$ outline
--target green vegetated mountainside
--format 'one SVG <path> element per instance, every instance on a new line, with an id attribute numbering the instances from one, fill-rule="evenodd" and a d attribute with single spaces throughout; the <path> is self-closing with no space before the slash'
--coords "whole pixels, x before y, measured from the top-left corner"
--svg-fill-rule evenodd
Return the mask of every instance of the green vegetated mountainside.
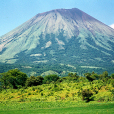
<path id="1" fill-rule="evenodd" d="M 7 64 L 1 63 L 0 66 L 0 73 L 7 72 L 8 70 L 17 68 L 28 75 L 29 77 L 32 76 L 40 76 L 38 75 L 45 76 L 51 74 L 56 74 L 61 77 L 67 76 L 66 75 L 70 72 L 74 72 L 72 73 L 76 72 L 79 76 L 84 76 L 84 73 L 89 72 L 93 72 L 93 71 L 99 74 L 102 74 L 103 71 L 108 71 L 109 75 L 111 75 L 112 74 L 114 70 L 113 67 L 105 67 L 107 68 L 102 67 L 88 66 L 83 66 L 73 65 L 75 66 L 68 64 L 61 64 L 55 63 L 57 64 L 53 63 L 48 63 L 47 65 L 47 63 L 31 64 Z"/>
<path id="2" fill-rule="evenodd" d="M 64 71 L 68 72 L 71 68 L 70 72 L 74 72 L 74 68 L 76 68 L 77 72 L 82 75 L 83 71 L 86 72 L 83 70 L 91 71 L 91 69 L 95 71 L 97 68 L 97 72 L 101 71 L 100 73 L 102 73 L 102 69 L 106 69 L 111 75 L 111 68 L 113 71 L 114 65 L 114 59 L 113 61 L 114 53 L 114 31 L 113 29 L 94 18 L 80 10 L 76 8 L 72 8 L 74 9 L 59 9 L 46 12 L 38 14 L 26 22 L 10 32 L 0 37 L 0 64 L 4 63 L 11 64 L 16 64 L 14 65 L 15 67 L 17 63 L 17 67 L 21 64 L 21 70 L 30 75 L 39 75 L 46 71 L 53 70 L 55 73 L 58 70 L 57 73 L 61 74 L 58 69 L 58 66 L 65 70 Z M 36 70 L 36 66 L 39 66 L 38 70 Z M 63 64 L 65 68 L 64 68 L 60 65 Z M 52 65 L 55 69 L 51 69 Z M 45 65 L 47 68 L 47 70 L 45 70 Z M 65 69 L 67 65 L 69 68 Z M 44 67 L 43 65 L 39 64 L 44 64 Z M 56 68 L 56 64 L 57 66 L 57 70 Z M 41 71 L 41 67 L 43 68 Z M 74 67 L 69 67 L 72 66 Z"/>

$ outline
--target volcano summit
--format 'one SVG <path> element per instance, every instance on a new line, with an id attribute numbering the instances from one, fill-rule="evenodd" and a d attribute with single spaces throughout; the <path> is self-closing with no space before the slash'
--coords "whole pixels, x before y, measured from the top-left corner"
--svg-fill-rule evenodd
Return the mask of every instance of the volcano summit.
<path id="1" fill-rule="evenodd" d="M 114 57 L 114 29 L 106 25 L 94 18 L 80 10 L 76 8 L 72 8 L 74 9 L 58 9 L 38 14 L 26 22 L 10 32 L 0 37 L 0 62 L 3 63 L 26 63 L 30 64 L 37 63 L 42 63 L 40 62 L 46 63 L 50 62 L 51 63 L 60 63 L 65 64 L 76 65 L 74 64 L 85 66 L 105 66 L 112 65 L 113 67 Z"/>

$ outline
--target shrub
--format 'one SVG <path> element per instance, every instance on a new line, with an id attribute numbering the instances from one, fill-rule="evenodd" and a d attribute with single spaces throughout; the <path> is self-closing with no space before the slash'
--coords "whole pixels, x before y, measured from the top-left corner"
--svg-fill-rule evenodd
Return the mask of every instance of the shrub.
<path id="1" fill-rule="evenodd" d="M 21 93 L 21 94 L 25 92 L 25 90 L 24 89 L 20 89 Z"/>
<path id="2" fill-rule="evenodd" d="M 98 102 L 103 102 L 104 101 L 104 97 L 100 97 L 96 100 L 98 100 Z"/>
<path id="3" fill-rule="evenodd" d="M 52 81 L 56 82 L 59 78 L 60 77 L 55 74 L 51 74 L 53 75 L 48 75 L 44 77 L 44 79 L 43 83 L 48 84 L 52 82 Z"/>
<path id="4" fill-rule="evenodd" d="M 91 96 L 94 94 L 88 89 L 84 89 L 83 91 L 82 89 L 82 97 L 84 101 L 85 99 L 87 103 L 88 102 L 91 100 Z"/>
<path id="5" fill-rule="evenodd" d="M 41 93 L 41 97 L 42 96 L 45 94 Z"/>
<path id="6" fill-rule="evenodd" d="M 31 77 L 27 79 L 26 84 L 27 88 L 29 86 L 34 86 L 41 85 L 43 82 L 44 78 L 41 76 L 36 76 L 38 77 L 33 76 L 29 76 Z"/>
<path id="7" fill-rule="evenodd" d="M 9 100 L 10 99 L 14 98 L 14 96 L 9 96 Z"/>
<path id="8" fill-rule="evenodd" d="M 65 96 L 66 98 L 69 97 L 68 93 L 66 93 Z"/>
<path id="9" fill-rule="evenodd" d="M 114 74 L 111 74 L 111 78 L 113 78 L 114 80 Z"/>
<path id="10" fill-rule="evenodd" d="M 99 96 L 99 98 L 97 98 L 97 101 L 100 102 L 105 102 L 103 101 L 107 102 L 112 100 L 112 99 L 111 95 L 107 96 Z"/>
<path id="11" fill-rule="evenodd" d="M 74 97 L 76 93 L 71 93 L 72 95 L 72 97 Z"/>
<path id="12" fill-rule="evenodd" d="M 32 90 L 35 91 L 35 87 L 32 87 Z"/>
<path id="13" fill-rule="evenodd" d="M 97 74 L 93 72 L 91 73 L 85 73 L 84 75 L 89 81 L 93 81 L 94 80 L 99 79 L 99 78 L 98 74 Z"/>
<path id="14" fill-rule="evenodd" d="M 60 96 L 56 96 L 55 99 L 56 100 L 60 100 L 62 98 Z"/>
<path id="15" fill-rule="evenodd" d="M 111 83 L 114 88 L 114 79 L 112 79 Z"/>
<path id="16" fill-rule="evenodd" d="M 31 95 L 30 91 L 28 94 L 29 95 Z"/>
<path id="17" fill-rule="evenodd" d="M 19 100 L 19 102 L 25 102 L 25 96 L 23 94 Z"/>
<path id="18" fill-rule="evenodd" d="M 54 84 L 54 88 L 58 87 L 57 84 Z"/>

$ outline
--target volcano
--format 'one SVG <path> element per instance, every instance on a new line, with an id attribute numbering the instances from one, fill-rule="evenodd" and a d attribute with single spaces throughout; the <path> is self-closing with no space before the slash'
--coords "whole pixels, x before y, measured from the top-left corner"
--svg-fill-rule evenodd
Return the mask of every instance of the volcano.
<path id="1" fill-rule="evenodd" d="M 72 8 L 74 9 L 58 9 L 38 14 L 29 20 L 10 32 L 0 37 L 0 62 L 3 63 L 23 63 L 32 64 L 37 63 L 35 64 L 42 63 L 58 63 L 74 65 L 87 66 L 113 66 L 114 60 L 114 29 L 106 25 L 94 18 L 82 11 L 76 8 Z"/>

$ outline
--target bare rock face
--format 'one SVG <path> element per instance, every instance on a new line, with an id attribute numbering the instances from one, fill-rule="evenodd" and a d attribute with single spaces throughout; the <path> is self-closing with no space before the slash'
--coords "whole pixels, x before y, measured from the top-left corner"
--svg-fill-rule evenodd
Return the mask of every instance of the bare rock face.
<path id="1" fill-rule="evenodd" d="M 92 17 L 80 10 L 75 8 L 71 9 L 58 9 L 38 14 L 34 17 L 18 27 L 10 32 L 0 37 L 0 62 L 7 63 L 36 63 L 43 62 L 45 63 L 50 62 L 65 63 L 75 65 L 73 64 L 85 65 L 89 65 L 93 64 L 98 66 L 101 65 L 101 66 L 110 64 L 113 65 L 114 60 L 114 29 L 106 25 Z"/>

